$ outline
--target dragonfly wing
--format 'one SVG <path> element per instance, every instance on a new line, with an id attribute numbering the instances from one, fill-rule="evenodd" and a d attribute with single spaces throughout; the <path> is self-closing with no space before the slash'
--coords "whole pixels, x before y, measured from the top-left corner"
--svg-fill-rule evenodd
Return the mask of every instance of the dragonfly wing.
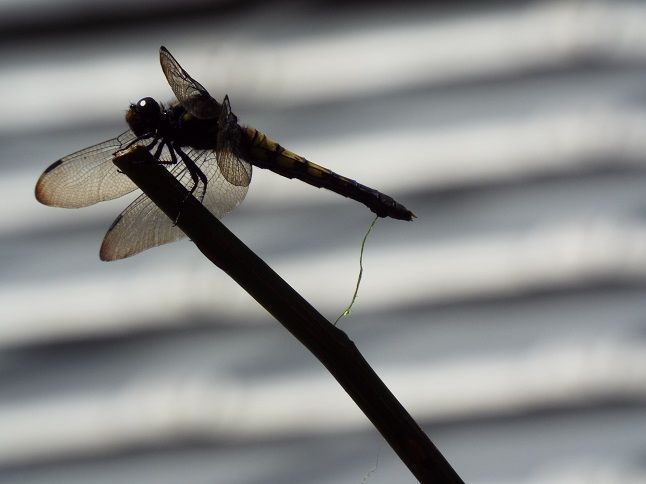
<path id="1" fill-rule="evenodd" d="M 199 161 L 197 164 L 209 180 L 205 192 L 202 185 L 196 191 L 196 196 L 198 199 L 202 198 L 203 205 L 210 210 L 217 218 L 221 218 L 239 205 L 245 197 L 247 193 L 249 183 L 243 184 L 233 184 L 223 173 L 220 168 L 219 162 L 220 152 L 215 152 L 211 150 L 193 150 L 199 153 Z M 240 168 L 250 180 L 251 174 L 251 165 L 236 158 L 233 161 L 240 165 Z"/>
<path id="2" fill-rule="evenodd" d="M 228 96 L 225 96 L 223 101 L 218 119 L 218 135 L 216 147 L 217 163 L 222 174 L 227 181 L 233 185 L 241 187 L 245 187 L 249 185 L 251 180 L 251 166 L 248 162 L 243 161 L 235 154 L 240 144 L 241 131 L 237 121 L 237 117 L 232 113 Z"/>
<path id="3" fill-rule="evenodd" d="M 105 235 L 100 251 L 100 258 L 105 261 L 122 259 L 136 254 L 149 248 L 179 240 L 185 236 L 183 232 L 143 193 L 129 205 L 116 219 Z"/>
<path id="4" fill-rule="evenodd" d="M 200 83 L 195 80 L 183 69 L 166 48 L 162 46 L 160 49 L 160 61 L 162 69 L 170 86 L 178 100 L 185 109 L 196 117 L 202 119 L 213 119 L 219 116 L 220 109 L 220 105 L 207 91 Z"/>
<path id="5" fill-rule="evenodd" d="M 122 259 L 134 255 L 147 249 L 176 241 L 186 236 L 173 222 L 147 195 L 142 194 L 133 201 L 115 220 L 106 233 L 100 251 L 101 260 L 108 261 Z M 186 186 L 190 177 L 183 163 L 178 163 L 169 171 Z"/>
<path id="6" fill-rule="evenodd" d="M 116 260 L 134 255 L 144 250 L 181 239 L 186 235 L 146 195 L 141 195 L 119 215 L 107 232 L 100 253 L 101 260 Z M 201 182 L 194 194 L 219 219 L 235 208 L 245 197 L 248 188 L 231 185 L 220 173 L 213 150 L 198 150 L 190 149 L 185 152 L 206 175 L 208 182 L 206 190 Z M 193 185 L 193 180 L 188 170 L 182 162 L 172 166 L 171 173 L 189 190 Z"/>
<path id="7" fill-rule="evenodd" d="M 112 162 L 114 153 L 123 148 L 136 139 L 134 133 L 129 130 L 115 138 L 95 145 L 66 156 L 55 162 L 46 169 L 40 177 L 37 183 L 35 192 L 37 200 L 46 205 L 68 208 L 77 208 L 120 197 L 136 189 L 136 185 L 126 176 L 118 172 L 117 168 Z"/>

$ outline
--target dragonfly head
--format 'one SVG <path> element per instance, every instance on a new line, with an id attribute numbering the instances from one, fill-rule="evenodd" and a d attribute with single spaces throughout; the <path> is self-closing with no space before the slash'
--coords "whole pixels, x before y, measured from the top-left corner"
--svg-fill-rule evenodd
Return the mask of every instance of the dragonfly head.
<path id="1" fill-rule="evenodd" d="M 126 120 L 132 130 L 136 136 L 141 136 L 150 133 L 154 133 L 158 128 L 162 115 L 160 106 L 152 97 L 145 97 L 135 104 L 131 104 L 126 114 Z"/>

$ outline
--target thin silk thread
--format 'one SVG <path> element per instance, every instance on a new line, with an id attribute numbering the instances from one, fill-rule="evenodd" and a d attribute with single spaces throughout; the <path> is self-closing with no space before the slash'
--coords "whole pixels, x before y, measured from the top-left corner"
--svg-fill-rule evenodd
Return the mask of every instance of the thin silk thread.
<path id="1" fill-rule="evenodd" d="M 361 245 L 359 263 L 360 268 L 358 277 L 353 296 L 349 305 L 345 309 L 339 317 L 334 321 L 334 326 L 336 326 L 338 322 L 342 317 L 350 315 L 352 306 L 353 306 L 356 300 L 363 273 L 363 265 L 362 263 L 365 245 L 368 237 L 376 222 L 379 217 L 375 216 L 370 225 L 362 241 Z"/>

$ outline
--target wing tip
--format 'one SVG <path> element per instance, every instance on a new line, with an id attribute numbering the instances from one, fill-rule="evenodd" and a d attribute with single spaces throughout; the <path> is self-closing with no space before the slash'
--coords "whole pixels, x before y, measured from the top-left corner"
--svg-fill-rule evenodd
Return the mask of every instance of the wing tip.
<path id="1" fill-rule="evenodd" d="M 109 240 L 110 231 L 108 231 L 103 241 L 99 251 L 99 257 L 101 261 L 108 262 L 124 259 L 132 256 L 138 253 L 137 251 L 123 251 L 123 247 L 117 241 Z"/>
<path id="2" fill-rule="evenodd" d="M 46 169 L 41 175 L 38 180 L 35 187 L 35 197 L 37 201 L 44 205 L 51 206 L 57 206 L 55 201 L 55 197 L 53 197 L 53 191 L 51 188 L 47 189 L 47 175 L 49 171 L 51 171 L 53 165 Z"/>
<path id="3" fill-rule="evenodd" d="M 61 158 L 47 167 L 43 172 L 39 178 L 36 184 L 35 189 L 35 196 L 37 200 L 41 203 L 45 205 L 51 206 L 55 206 L 54 197 L 52 197 L 52 189 L 47 189 L 47 184 L 48 174 L 63 163 Z"/>
<path id="4" fill-rule="evenodd" d="M 124 259 L 133 256 L 139 252 L 121 254 L 114 252 L 107 244 L 102 244 L 99 254 L 100 260 L 104 262 L 111 262 Z"/>
<path id="5" fill-rule="evenodd" d="M 119 253 L 120 246 L 117 242 L 115 245 L 114 241 L 109 240 L 110 230 L 108 230 L 101 245 L 99 253 L 99 257 L 101 261 L 108 262 L 119 260 L 129 257 L 135 254 L 137 252 L 127 253 Z"/>
<path id="6" fill-rule="evenodd" d="M 42 175 L 37 182 L 36 186 L 35 187 L 35 197 L 37 201 L 44 205 L 51 205 L 51 204 L 45 190 L 43 186 Z"/>
<path id="7" fill-rule="evenodd" d="M 135 254 L 124 254 L 126 255 L 119 254 L 113 251 L 110 245 L 104 242 L 101 247 L 99 253 L 99 257 L 101 261 L 106 262 L 110 262 L 123 259 L 131 256 Z"/>
<path id="8" fill-rule="evenodd" d="M 114 260 L 115 260 L 110 254 L 106 247 L 104 246 L 107 244 L 103 243 L 100 249 L 99 256 L 99 257 L 101 261 L 108 262 Z"/>
<path id="9" fill-rule="evenodd" d="M 105 261 L 110 261 L 117 260 L 121 258 L 116 254 L 114 248 L 114 244 L 110 240 L 111 233 L 124 216 L 120 213 L 112 223 L 106 232 L 100 248 L 99 254 L 100 260 Z"/>

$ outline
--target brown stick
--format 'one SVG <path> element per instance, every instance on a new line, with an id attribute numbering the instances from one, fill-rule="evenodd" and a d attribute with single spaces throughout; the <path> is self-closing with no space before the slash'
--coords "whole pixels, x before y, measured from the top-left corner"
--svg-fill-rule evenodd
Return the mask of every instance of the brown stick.
<path id="1" fill-rule="evenodd" d="M 376 374 L 345 333 L 331 324 L 193 197 L 186 198 L 188 192 L 166 169 L 156 163 L 148 151 L 140 146 L 118 153 L 113 162 L 158 205 L 173 221 L 182 207 L 177 224 L 207 258 L 229 275 L 271 314 L 294 336 L 311 351 L 330 372 L 384 437 L 389 444 L 420 482 L 450 484 L 463 482 L 439 451 Z"/>

